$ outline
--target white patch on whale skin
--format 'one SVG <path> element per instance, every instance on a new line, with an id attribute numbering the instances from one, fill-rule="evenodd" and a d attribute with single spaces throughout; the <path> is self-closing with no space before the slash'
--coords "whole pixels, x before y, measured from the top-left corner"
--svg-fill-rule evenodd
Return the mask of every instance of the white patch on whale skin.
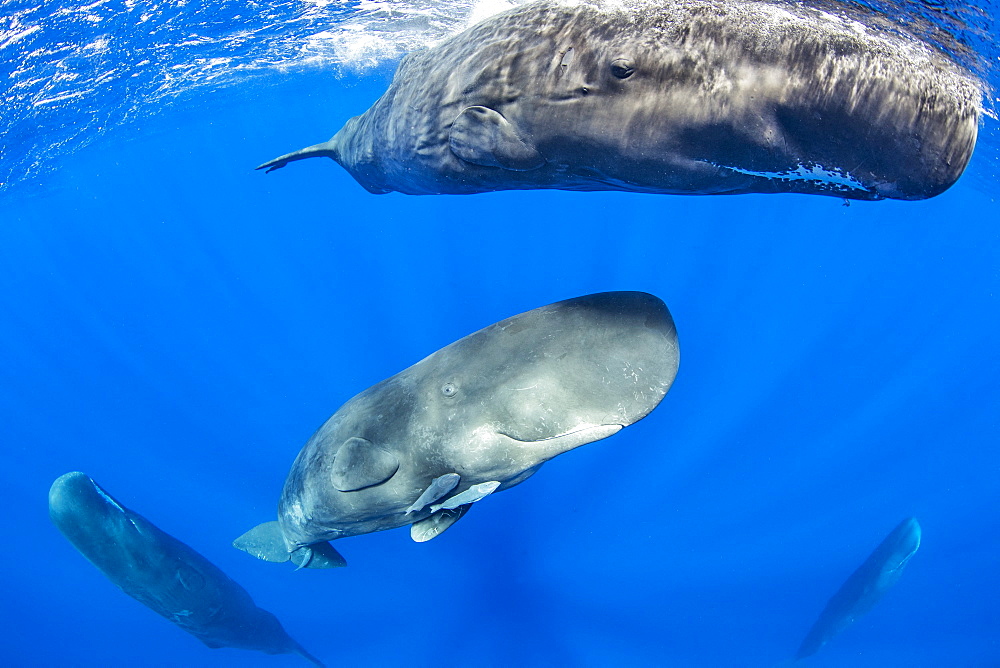
<path id="1" fill-rule="evenodd" d="M 750 170 L 732 166 L 715 164 L 715 166 L 743 174 L 758 176 L 765 178 L 789 181 L 807 181 L 828 184 L 866 191 L 871 191 L 865 185 L 858 181 L 850 174 L 838 169 L 831 170 L 825 168 L 818 164 L 808 166 L 801 164 L 794 170 L 779 172 L 773 172 Z"/>
<path id="2" fill-rule="evenodd" d="M 296 500 L 288 505 L 284 512 L 288 521 L 297 524 L 302 524 L 308 522 L 310 518 L 306 514 L 300 501 Z"/>
<path id="3" fill-rule="evenodd" d="M 91 480 L 91 482 L 98 493 L 109 503 L 122 513 L 129 522 L 138 530 L 140 530 L 138 526 L 126 510 L 104 491 L 95 481 Z"/>

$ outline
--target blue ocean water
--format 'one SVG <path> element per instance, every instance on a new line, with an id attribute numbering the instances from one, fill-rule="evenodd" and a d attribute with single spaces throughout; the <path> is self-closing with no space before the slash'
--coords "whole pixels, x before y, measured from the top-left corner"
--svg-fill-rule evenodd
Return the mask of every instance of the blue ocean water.
<path id="1" fill-rule="evenodd" d="M 479 5 L 382 3 L 104 3 L 38 6 L 21 0 L 3 3 L 4 126 L 0 202 L 0 421 L 5 464 L 0 478 L 7 549 L 0 552 L 6 586 L 0 607 L 0 664 L 15 666 L 305 666 L 302 658 L 209 648 L 119 592 L 49 523 L 45 501 L 50 482 L 69 470 L 86 471 L 122 502 L 205 555 L 243 585 L 304 646 L 332 666 L 773 666 L 789 658 L 830 595 L 902 518 L 917 516 L 924 541 L 899 583 L 876 607 L 803 666 L 999 666 L 1000 429 L 1000 249 L 997 121 L 987 114 L 970 171 L 947 193 L 925 202 L 852 202 L 809 196 L 676 197 L 617 193 L 504 192 L 472 196 L 370 196 L 333 162 L 309 160 L 267 177 L 251 169 L 264 160 L 327 137 L 382 94 L 399 54 L 459 29 Z M 349 397 L 478 328 L 552 301 L 607 290 L 644 290 L 664 299 L 676 320 L 683 353 L 678 381 L 651 416 L 613 437 L 559 457 L 514 491 L 489 497 L 442 537 L 419 545 L 400 529 L 337 542 L 351 566 L 335 571 L 300 571 L 256 561 L 229 546 L 235 536 L 272 516 L 289 465 L 308 436 Z M 876 9 L 933 37 L 995 88 L 999 83 L 995 5 L 882 5 Z"/>

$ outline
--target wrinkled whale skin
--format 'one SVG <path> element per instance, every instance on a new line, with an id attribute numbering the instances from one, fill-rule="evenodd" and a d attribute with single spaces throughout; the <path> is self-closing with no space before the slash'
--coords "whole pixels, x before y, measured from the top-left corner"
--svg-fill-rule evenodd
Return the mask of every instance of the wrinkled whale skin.
<path id="1" fill-rule="evenodd" d="M 492 17 L 434 47 L 404 57 L 387 92 L 365 113 L 349 120 L 331 140 L 261 165 L 273 170 L 293 160 L 318 156 L 333 157 L 372 193 L 463 194 L 509 189 L 617 190 L 672 194 L 807 193 L 858 199 L 924 199 L 941 193 L 959 178 L 971 156 L 977 136 L 982 96 L 980 82 L 939 53 L 915 39 L 869 28 L 859 22 L 805 7 L 746 1 L 600 3 L 540 0 Z"/>

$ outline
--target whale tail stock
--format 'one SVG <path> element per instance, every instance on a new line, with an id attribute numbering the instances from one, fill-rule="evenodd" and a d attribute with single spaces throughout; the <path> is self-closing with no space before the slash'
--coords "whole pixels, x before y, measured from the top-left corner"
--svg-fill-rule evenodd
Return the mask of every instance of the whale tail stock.
<path id="1" fill-rule="evenodd" d="M 255 170 L 265 169 L 267 173 L 283 167 L 290 162 L 315 157 L 328 157 L 339 162 L 339 153 L 333 139 L 332 140 L 311 146 L 286 154 L 257 166 Z"/>
<path id="2" fill-rule="evenodd" d="M 304 649 L 301 645 L 296 642 L 293 651 L 298 654 L 311 663 L 319 668 L 325 668 L 325 664 L 319 659 Z"/>
<path id="3" fill-rule="evenodd" d="M 278 521 L 270 521 L 258 525 L 237 538 L 231 543 L 234 547 L 262 560 L 277 563 L 291 561 L 297 565 L 298 569 L 304 568 L 319 569 L 344 567 L 348 562 L 326 541 L 297 548 L 289 553 Z"/>

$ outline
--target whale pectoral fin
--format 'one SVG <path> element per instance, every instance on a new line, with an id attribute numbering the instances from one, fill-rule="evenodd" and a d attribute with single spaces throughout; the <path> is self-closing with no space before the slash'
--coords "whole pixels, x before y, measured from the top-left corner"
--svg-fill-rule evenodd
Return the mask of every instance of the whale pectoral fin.
<path id="1" fill-rule="evenodd" d="M 426 542 L 442 533 L 460 519 L 468 510 L 472 504 L 470 503 L 450 509 L 440 510 L 428 517 L 411 525 L 410 534 L 412 539 L 416 542 Z"/>
<path id="2" fill-rule="evenodd" d="M 290 560 L 298 566 L 297 570 L 302 568 L 319 569 L 346 567 L 347 563 L 343 556 L 328 542 L 319 542 L 298 548 L 290 554 Z"/>
<path id="3" fill-rule="evenodd" d="M 541 167 L 546 161 L 531 143 L 518 134 L 514 126 L 497 111 L 483 106 L 473 106 L 465 109 L 452 124 L 449 141 L 452 152 L 464 161 L 483 166 L 498 167 L 515 171 L 527 171 Z"/>
<path id="4" fill-rule="evenodd" d="M 331 478 L 334 485 L 341 492 L 354 491 L 383 483 L 392 477 L 399 468 L 399 462 L 396 456 L 387 450 L 363 438 L 353 437 L 346 440 L 336 453 L 331 472 Z"/>
<path id="5" fill-rule="evenodd" d="M 256 526 L 233 541 L 233 546 L 259 559 L 271 562 L 280 563 L 289 561 L 289 555 L 278 521 L 269 521 Z"/>

